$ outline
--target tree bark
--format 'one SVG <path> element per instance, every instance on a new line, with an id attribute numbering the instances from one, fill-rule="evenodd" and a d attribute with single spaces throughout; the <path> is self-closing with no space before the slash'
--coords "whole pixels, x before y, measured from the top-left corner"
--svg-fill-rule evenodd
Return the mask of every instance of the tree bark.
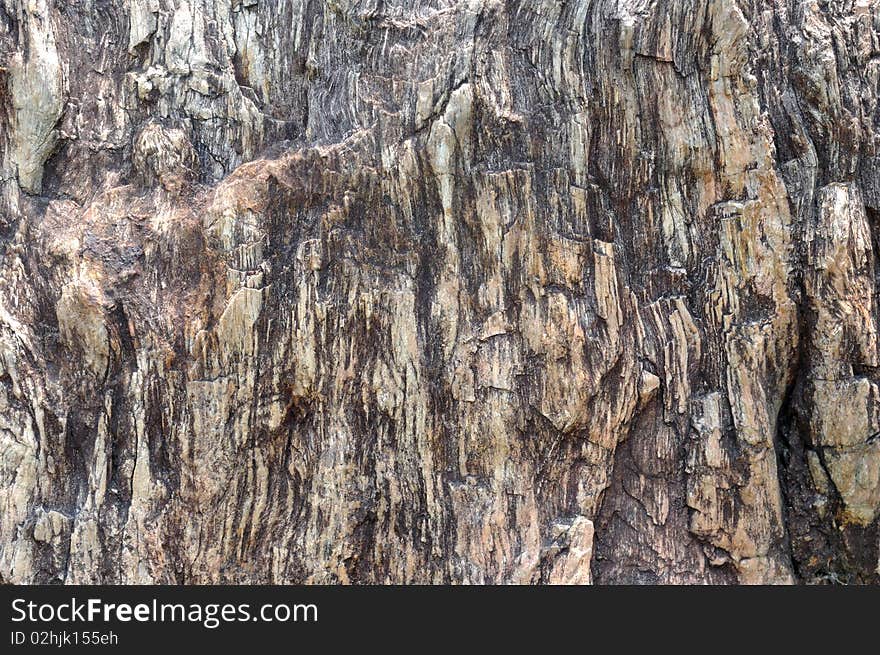
<path id="1" fill-rule="evenodd" d="M 880 1 L 871 0 L 0 0 L 0 581 L 16 583 L 880 583 L 880 374 L 877 289 L 880 284 Z"/>

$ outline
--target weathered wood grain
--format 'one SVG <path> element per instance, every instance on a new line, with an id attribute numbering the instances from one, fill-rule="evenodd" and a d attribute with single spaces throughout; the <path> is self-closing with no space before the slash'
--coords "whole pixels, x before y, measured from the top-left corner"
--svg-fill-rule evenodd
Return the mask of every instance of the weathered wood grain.
<path id="1" fill-rule="evenodd" d="M 880 581 L 880 386 L 877 289 L 880 228 L 880 3 L 876 0 L 152 0 L 0 0 L 0 582 L 792 583 Z"/>

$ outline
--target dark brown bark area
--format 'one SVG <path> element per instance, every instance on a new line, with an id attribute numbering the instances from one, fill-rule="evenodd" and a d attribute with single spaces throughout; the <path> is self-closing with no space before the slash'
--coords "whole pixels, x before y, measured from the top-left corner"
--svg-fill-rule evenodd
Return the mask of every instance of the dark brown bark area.
<path id="1" fill-rule="evenodd" d="M 0 580 L 7 582 L 642 583 L 880 583 L 880 372 L 877 301 L 880 236 L 880 5 L 877 1 L 611 0 L 118 0 L 108 1 L 0 0 Z"/>

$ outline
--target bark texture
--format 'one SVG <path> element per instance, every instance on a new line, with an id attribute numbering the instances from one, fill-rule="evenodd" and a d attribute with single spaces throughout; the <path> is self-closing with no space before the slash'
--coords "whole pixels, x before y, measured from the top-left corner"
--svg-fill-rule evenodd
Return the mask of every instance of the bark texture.
<path id="1" fill-rule="evenodd" d="M 880 373 L 877 290 L 880 286 L 880 0 L 0 0 L 0 582 L 641 583 L 880 582 Z"/>

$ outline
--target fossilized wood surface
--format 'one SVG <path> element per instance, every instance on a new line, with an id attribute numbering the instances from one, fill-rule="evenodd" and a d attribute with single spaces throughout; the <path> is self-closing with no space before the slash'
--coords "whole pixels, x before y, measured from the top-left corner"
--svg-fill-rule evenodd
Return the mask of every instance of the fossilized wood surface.
<path id="1" fill-rule="evenodd" d="M 877 293 L 880 226 L 880 1 L 770 0 L 0 0 L 0 580 L 7 582 L 572 582 L 879 582 L 880 384 Z"/>

